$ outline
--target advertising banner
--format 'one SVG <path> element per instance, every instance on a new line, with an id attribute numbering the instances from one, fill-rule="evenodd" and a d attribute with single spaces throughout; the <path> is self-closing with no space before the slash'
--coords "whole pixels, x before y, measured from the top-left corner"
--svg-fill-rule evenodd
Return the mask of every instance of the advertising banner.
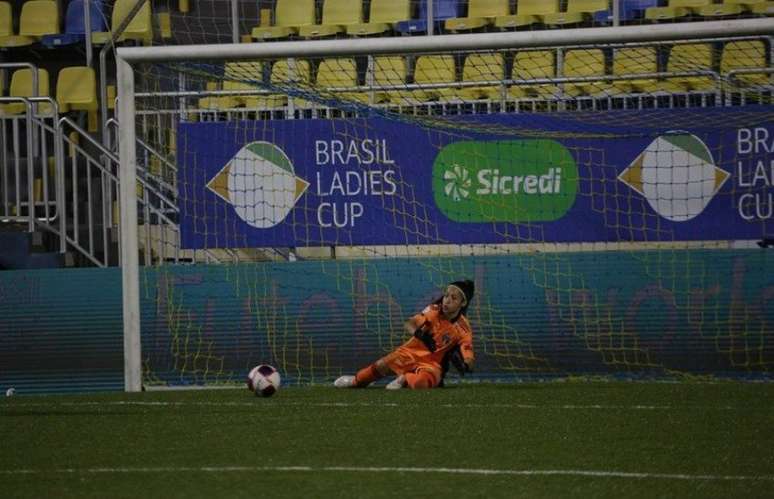
<path id="1" fill-rule="evenodd" d="M 771 237 L 774 205 L 774 126 L 769 109 L 752 107 L 586 113 L 522 114 L 446 117 L 436 127 L 417 121 L 398 121 L 377 117 L 360 119 L 247 121 L 179 124 L 178 140 L 182 245 L 186 248 L 358 245 L 640 241 L 743 240 Z"/>

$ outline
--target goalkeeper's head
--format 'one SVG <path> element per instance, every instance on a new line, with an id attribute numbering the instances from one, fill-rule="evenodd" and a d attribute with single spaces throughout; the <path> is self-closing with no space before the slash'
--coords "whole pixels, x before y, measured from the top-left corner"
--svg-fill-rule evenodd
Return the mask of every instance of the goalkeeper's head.
<path id="1" fill-rule="evenodd" d="M 460 313 L 461 315 L 465 315 L 470 304 L 474 296 L 475 290 L 475 286 L 474 282 L 468 279 L 464 279 L 466 280 L 455 281 L 449 284 L 447 288 L 455 288 L 460 292 L 463 297 L 463 301 L 461 306 Z"/>

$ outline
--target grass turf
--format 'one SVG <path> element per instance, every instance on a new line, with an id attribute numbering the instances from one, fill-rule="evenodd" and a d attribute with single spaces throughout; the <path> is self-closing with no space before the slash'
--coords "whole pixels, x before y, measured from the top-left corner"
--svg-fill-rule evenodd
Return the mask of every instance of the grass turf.
<path id="1" fill-rule="evenodd" d="M 17 396 L 0 401 L 0 497 L 327 497 L 455 496 L 460 497 L 771 497 L 774 484 L 774 384 L 573 383 L 497 385 L 464 385 L 429 391 L 339 390 L 327 387 L 286 388 L 270 399 L 255 398 L 246 390 L 234 390 L 67 396 Z M 524 474 L 486 474 L 469 470 L 495 470 L 500 473 L 529 472 Z"/>

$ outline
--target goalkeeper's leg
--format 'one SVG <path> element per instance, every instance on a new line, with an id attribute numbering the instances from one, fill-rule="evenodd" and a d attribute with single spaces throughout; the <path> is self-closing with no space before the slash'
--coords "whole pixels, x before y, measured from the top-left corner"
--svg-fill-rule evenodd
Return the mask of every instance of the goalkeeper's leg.
<path id="1" fill-rule="evenodd" d="M 359 370 L 355 376 L 342 376 L 333 383 L 337 387 L 351 387 L 362 388 L 366 387 L 377 380 L 392 373 L 392 369 L 385 363 L 384 359 L 380 359 L 375 362 Z"/>
<path id="2" fill-rule="evenodd" d="M 421 368 L 413 372 L 405 373 L 405 380 L 408 387 L 412 389 L 424 389 L 437 387 L 440 382 L 440 373 L 435 373 L 433 370 Z"/>

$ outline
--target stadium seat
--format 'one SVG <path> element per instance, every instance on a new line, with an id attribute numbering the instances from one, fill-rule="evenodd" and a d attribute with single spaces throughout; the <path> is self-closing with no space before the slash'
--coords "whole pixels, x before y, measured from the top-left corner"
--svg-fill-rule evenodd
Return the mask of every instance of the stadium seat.
<path id="1" fill-rule="evenodd" d="M 596 16 L 600 13 L 604 13 L 608 12 L 608 0 L 568 0 L 566 11 L 543 15 L 543 24 L 554 26 L 574 24 L 591 21 Z"/>
<path id="2" fill-rule="evenodd" d="M 10 97 L 29 97 L 33 96 L 33 92 L 32 69 L 18 69 L 12 75 L 9 93 Z M 38 69 L 38 96 L 49 96 L 49 73 L 44 69 Z M 26 107 L 24 103 L 18 102 L 12 102 L 0 106 L 0 112 L 5 115 L 16 115 L 25 113 Z M 38 106 L 38 114 L 48 114 L 52 112 L 51 104 L 41 103 Z"/>
<path id="3" fill-rule="evenodd" d="M 687 16 L 693 14 L 697 14 L 700 9 L 705 6 L 709 6 L 713 0 L 668 0 L 668 5 L 663 7 L 653 7 L 646 9 L 645 18 L 652 21 L 672 20 L 678 18 Z"/>
<path id="4" fill-rule="evenodd" d="M 667 72 L 713 71 L 713 56 L 712 45 L 705 43 L 676 45 L 672 47 L 667 62 Z M 662 86 L 668 91 L 673 92 L 708 91 L 715 89 L 715 80 L 709 76 L 682 76 L 680 77 L 668 77 Z"/>
<path id="5" fill-rule="evenodd" d="M 363 20 L 363 15 L 362 2 L 359 0 L 354 1 L 350 0 L 324 0 L 323 7 L 321 24 L 300 26 L 299 31 L 299 36 L 306 38 L 318 38 L 330 36 L 345 32 L 348 25 L 353 24 L 362 24 Z"/>
<path id="6" fill-rule="evenodd" d="M 446 30 L 451 31 L 468 31 L 484 27 L 493 24 L 496 17 L 501 16 L 505 16 L 510 14 L 510 4 L 509 0 L 469 0 L 468 5 L 468 13 L 467 17 L 459 17 L 447 19 L 444 25 Z"/>
<path id="7" fill-rule="evenodd" d="M 713 3 L 703 6 L 698 9 L 697 14 L 706 17 L 712 17 L 733 16 L 738 15 L 744 12 L 745 8 L 742 3 L 731 0 L 724 0 L 720 3 Z"/>
<path id="8" fill-rule="evenodd" d="M 84 10 L 84 0 L 72 0 L 68 6 L 65 17 L 65 33 L 54 35 L 47 35 L 41 38 L 41 43 L 49 48 L 71 45 L 83 42 L 85 37 Z M 92 0 L 89 2 L 90 10 L 90 23 L 92 32 L 103 32 L 107 29 L 103 12 L 102 0 Z"/>
<path id="9" fill-rule="evenodd" d="M 520 51 L 515 54 L 513 64 L 511 76 L 512 80 L 531 80 L 556 78 L 556 55 L 554 50 L 541 50 L 537 51 Z M 515 99 L 529 98 L 554 99 L 558 92 L 558 88 L 555 84 L 543 83 L 541 84 L 523 84 L 511 86 L 508 90 L 508 94 Z"/>
<path id="10" fill-rule="evenodd" d="M 454 56 L 450 55 L 426 55 L 417 57 L 414 73 L 414 81 L 417 85 L 440 84 L 446 83 L 453 85 L 456 81 L 456 69 Z M 412 92 L 413 99 L 417 101 L 429 101 L 450 100 L 455 97 L 455 91 L 451 88 L 440 87 L 442 88 L 421 88 Z"/>
<path id="11" fill-rule="evenodd" d="M 316 81 L 317 86 L 322 88 L 324 93 L 326 89 L 337 88 L 350 88 L 358 86 L 358 78 L 356 61 L 351 58 L 336 58 L 332 59 L 325 59 L 319 64 Z M 338 100 L 346 100 L 367 103 L 369 99 L 367 93 L 354 90 L 345 92 L 330 92 L 327 94 L 331 99 Z"/>
<path id="12" fill-rule="evenodd" d="M 456 0 L 434 0 L 433 7 L 434 30 L 439 31 L 446 19 L 458 17 L 462 16 L 462 10 L 463 2 Z M 427 18 L 428 20 L 427 4 L 427 0 L 420 0 L 419 9 L 419 15 L 417 19 L 397 23 L 396 30 L 403 34 L 422 34 L 428 32 Z"/>
<path id="13" fill-rule="evenodd" d="M 649 73 L 658 73 L 658 68 L 657 49 L 654 47 L 632 47 L 615 49 L 613 56 L 613 76 L 620 76 Z M 623 80 L 614 80 L 612 84 L 611 93 L 650 93 L 659 91 L 660 87 L 656 78 L 641 78 L 643 79 Z"/>
<path id="14" fill-rule="evenodd" d="M 565 52 L 563 71 L 563 76 L 568 78 L 577 77 L 605 76 L 605 56 L 603 50 L 599 49 L 572 49 Z M 581 96 L 593 96 L 604 92 L 607 83 L 600 81 L 579 82 L 565 83 L 564 90 L 565 94 L 572 97 Z"/>
<path id="15" fill-rule="evenodd" d="M 545 15 L 555 14 L 559 12 L 560 6 L 559 0 L 520 0 L 517 4 L 516 9 L 516 13 L 512 15 L 496 16 L 494 24 L 495 26 L 502 29 L 516 28 L 526 26 L 537 23 L 542 23 Z"/>
<path id="16" fill-rule="evenodd" d="M 98 107 L 96 78 L 94 70 L 87 66 L 64 67 L 58 74 L 56 93 L 56 99 L 59 105 L 60 112 L 77 111 L 88 111 L 88 127 L 90 132 L 97 132 L 97 113 Z"/>
<path id="17" fill-rule="evenodd" d="M 759 2 L 752 5 L 752 12 L 756 14 L 769 15 L 774 15 L 774 1 L 767 1 L 763 2 Z"/>
<path id="18" fill-rule="evenodd" d="M 57 3 L 52 0 L 31 0 L 24 3 L 22 7 L 19 23 L 19 32 L 18 36 L 7 36 L 0 39 L 0 47 L 12 47 L 27 46 L 32 44 L 45 35 L 54 34 L 59 34 L 59 14 Z"/>
<path id="19" fill-rule="evenodd" d="M 262 81 L 263 77 L 263 66 L 261 62 L 228 62 L 224 68 L 224 81 L 221 90 L 228 91 L 256 90 L 257 86 L 253 84 L 245 82 L 244 80 L 251 80 Z M 221 96 L 212 96 L 199 99 L 198 104 L 200 109 L 217 110 L 224 110 L 239 107 L 245 104 L 247 99 L 255 96 L 243 95 L 225 95 Z"/>
<path id="20" fill-rule="evenodd" d="M 659 0 L 622 0 L 620 12 L 620 22 L 638 21 L 644 18 L 646 9 L 659 6 Z"/>
<path id="21" fill-rule="evenodd" d="M 147 1 L 134 16 L 125 29 L 118 37 L 117 41 L 133 40 L 141 42 L 147 46 L 152 45 L 153 35 L 153 29 L 151 3 Z M 111 17 L 111 24 L 112 30 L 117 29 L 127 17 L 136 3 L 136 0 L 116 0 L 113 9 Z M 95 44 L 105 44 L 112 36 L 111 32 L 93 32 L 91 41 Z"/>
<path id="22" fill-rule="evenodd" d="M 10 3 L 5 1 L 0 3 L 0 39 L 14 35 L 13 26 L 12 7 Z"/>
<path id="23" fill-rule="evenodd" d="M 292 59 L 284 59 L 275 62 L 272 66 L 270 82 L 274 85 L 282 87 L 288 87 L 291 82 L 296 89 L 299 85 L 309 85 L 311 81 L 311 65 L 308 60 Z M 288 99 L 287 94 L 271 94 L 265 95 L 245 96 L 243 99 L 244 105 L 249 108 L 274 109 L 282 107 L 288 104 Z M 296 98 L 292 101 L 297 105 L 301 105 L 305 103 L 302 99 Z"/>
<path id="24" fill-rule="evenodd" d="M 399 22 L 410 19 L 411 7 L 409 0 L 372 0 L 370 6 L 369 23 L 363 23 L 351 24 L 346 27 L 347 34 L 355 36 L 362 36 L 380 34 L 393 30 Z"/>
<path id="25" fill-rule="evenodd" d="M 293 35 L 297 35 L 301 26 L 314 25 L 316 21 L 315 6 L 315 0 L 277 0 L 275 14 L 275 22 L 273 26 L 260 26 L 252 28 L 252 38 L 260 40 L 267 40 L 283 38 Z"/>
<path id="26" fill-rule="evenodd" d="M 767 50 L 765 43 L 761 40 L 744 40 L 738 41 L 726 42 L 721 56 L 720 67 L 721 75 L 726 75 L 731 71 L 741 69 L 754 69 L 759 68 L 764 70 L 769 67 L 766 56 Z M 771 84 L 771 74 L 767 73 L 737 74 L 730 83 L 730 87 L 749 86 L 766 86 Z"/>
<path id="27" fill-rule="evenodd" d="M 469 54 L 465 60 L 463 67 L 463 74 L 462 78 L 463 82 L 502 82 L 505 76 L 505 59 L 503 53 L 488 53 L 486 54 Z M 486 99 L 499 100 L 501 95 L 501 85 L 494 85 L 492 86 L 470 87 L 463 87 L 461 94 L 465 100 L 475 100 Z"/>
<path id="28" fill-rule="evenodd" d="M 406 85 L 407 75 L 407 62 L 405 58 L 401 56 L 383 56 L 374 58 L 373 69 L 373 81 L 375 86 L 402 86 Z M 374 100 L 376 102 L 388 102 L 392 104 L 400 104 L 405 100 L 410 98 L 411 93 L 405 90 L 394 89 L 396 90 L 376 90 Z"/>

